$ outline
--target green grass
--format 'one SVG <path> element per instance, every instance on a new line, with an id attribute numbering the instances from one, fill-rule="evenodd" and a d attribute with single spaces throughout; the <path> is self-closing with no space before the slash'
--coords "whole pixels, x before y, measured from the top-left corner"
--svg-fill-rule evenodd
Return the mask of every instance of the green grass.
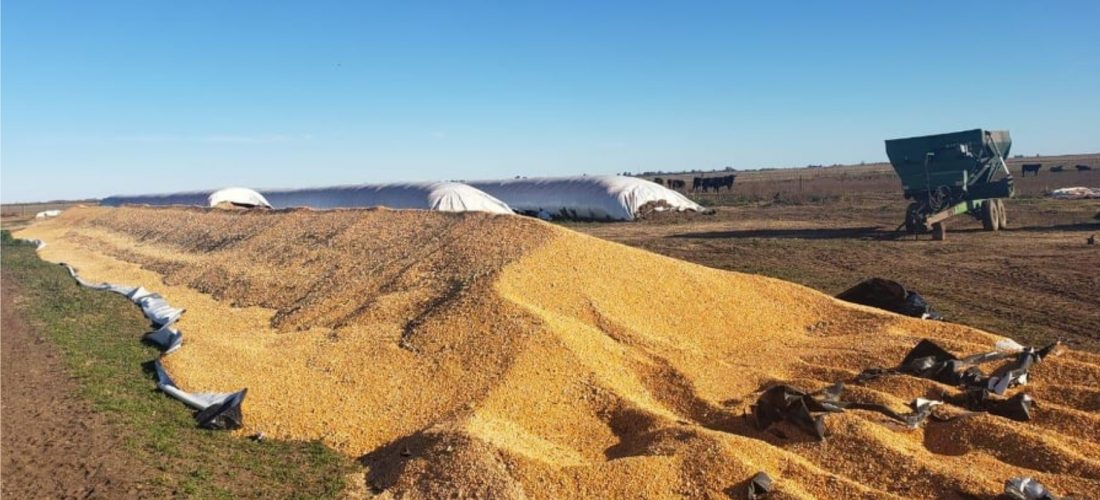
<path id="1" fill-rule="evenodd" d="M 107 416 L 117 431 L 126 433 L 126 451 L 148 466 L 148 470 L 134 472 L 142 483 L 144 496 L 182 495 L 201 498 L 274 497 L 318 498 L 338 496 L 345 489 L 345 477 L 357 468 L 353 461 L 317 442 L 254 441 L 233 436 L 228 433 L 198 429 L 188 407 L 156 390 L 151 363 L 158 355 L 157 349 L 140 342 L 150 325 L 137 307 L 120 295 L 80 288 L 62 267 L 39 260 L 32 245 L 12 240 L 9 231 L 2 231 L 2 267 L 5 280 L 12 280 L 18 291 L 17 307 L 31 325 L 60 348 L 70 373 L 80 382 L 81 395 Z"/>

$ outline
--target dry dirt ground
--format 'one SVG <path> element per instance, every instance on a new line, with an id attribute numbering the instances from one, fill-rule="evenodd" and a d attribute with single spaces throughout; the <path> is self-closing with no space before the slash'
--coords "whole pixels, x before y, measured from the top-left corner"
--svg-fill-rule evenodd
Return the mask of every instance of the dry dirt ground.
<path id="1" fill-rule="evenodd" d="M 716 268 L 763 274 L 797 282 L 833 295 L 868 277 L 885 277 L 899 281 L 920 293 L 950 320 L 1036 343 L 1056 338 L 1067 339 L 1088 350 L 1100 351 L 1100 245 L 1086 245 L 1087 237 L 1094 234 L 1100 237 L 1100 200 L 1060 201 L 1037 197 L 1008 200 L 1010 230 L 995 233 L 983 232 L 978 222 L 964 215 L 951 219 L 947 242 L 932 242 L 929 237 L 899 237 L 893 232 L 904 216 L 905 202 L 898 193 L 874 192 L 825 199 L 820 203 L 762 202 L 720 207 L 712 216 L 673 216 L 660 220 L 613 224 L 569 224 L 572 228 L 607 239 Z M 1082 177 L 1067 173 L 1070 183 Z"/>
<path id="2" fill-rule="evenodd" d="M 22 317 L 14 301 L 18 294 L 13 281 L 5 275 L 2 280 L 2 331 L 0 372 L 2 419 L 2 496 L 6 498 L 120 498 L 138 494 L 128 480 L 145 467 L 124 451 L 123 438 L 101 413 L 94 411 L 89 403 L 77 394 L 79 384 L 68 376 L 57 347 L 35 333 Z"/>

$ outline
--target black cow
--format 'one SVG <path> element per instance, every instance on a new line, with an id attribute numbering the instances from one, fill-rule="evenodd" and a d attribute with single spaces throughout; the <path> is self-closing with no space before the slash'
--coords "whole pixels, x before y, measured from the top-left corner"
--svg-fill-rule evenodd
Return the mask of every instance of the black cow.
<path id="1" fill-rule="evenodd" d="M 653 182 L 660 185 L 665 185 L 665 183 L 664 179 L 660 177 L 657 177 L 653 179 Z"/>
<path id="2" fill-rule="evenodd" d="M 717 193 L 722 187 L 726 187 L 728 190 L 732 190 L 734 182 L 735 175 L 727 175 L 725 176 L 704 178 L 696 177 L 693 182 L 693 190 L 698 191 L 700 187 L 704 192 L 708 192 L 712 187 Z"/>
<path id="3" fill-rule="evenodd" d="M 1022 170 L 1021 177 L 1027 176 L 1029 172 L 1033 173 L 1033 176 L 1037 176 L 1042 166 L 1041 162 L 1040 164 L 1022 164 Z"/>
<path id="4" fill-rule="evenodd" d="M 727 175 L 721 177 L 715 178 L 718 180 L 714 185 L 716 192 L 723 187 L 727 188 L 727 190 L 732 191 L 735 179 L 735 175 Z"/>
<path id="5" fill-rule="evenodd" d="M 1079 172 L 1087 171 L 1091 171 L 1092 169 L 1093 168 L 1087 165 L 1075 165 L 1075 167 L 1078 171 Z"/>
<path id="6" fill-rule="evenodd" d="M 1060 173 L 1064 171 L 1064 165 L 1059 165 L 1057 166 L 1051 167 L 1050 171 L 1053 173 Z"/>
<path id="7" fill-rule="evenodd" d="M 677 190 L 684 189 L 686 185 L 686 181 L 679 179 L 668 179 L 668 187 Z"/>

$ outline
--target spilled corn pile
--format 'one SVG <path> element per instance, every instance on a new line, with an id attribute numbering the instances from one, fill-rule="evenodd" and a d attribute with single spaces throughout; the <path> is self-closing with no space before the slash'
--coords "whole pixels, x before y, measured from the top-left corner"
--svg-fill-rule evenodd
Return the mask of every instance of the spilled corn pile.
<path id="1" fill-rule="evenodd" d="M 244 212 L 175 208 L 86 208 L 73 209 L 16 235 L 46 240 L 43 259 L 73 264 L 86 279 L 146 286 L 187 310 L 179 324 L 187 346 L 166 358 L 165 366 L 183 389 L 197 391 L 249 389 L 243 433 L 290 439 L 318 439 L 363 461 L 367 485 L 375 492 L 429 496 L 449 494 L 516 497 L 629 496 L 743 496 L 750 476 L 765 470 L 775 481 L 775 498 L 993 497 L 1011 476 L 1031 476 L 1058 493 L 1100 492 L 1100 356 L 1070 350 L 1034 366 L 1025 390 L 1039 402 L 1032 419 L 1023 423 L 984 412 L 907 429 L 872 411 L 852 410 L 828 415 L 826 440 L 818 441 L 783 423 L 764 431 L 745 415 L 764 389 L 782 383 L 812 391 L 855 378 L 865 368 L 895 366 L 920 339 L 930 339 L 956 353 L 987 352 L 1000 337 L 958 325 L 912 319 L 846 304 L 801 286 L 769 278 L 714 270 L 600 240 L 527 218 L 483 214 L 377 210 Z M 953 387 L 916 377 L 894 375 L 847 386 L 848 394 L 902 412 L 912 398 L 938 397 Z M 938 409 L 943 414 L 964 413 L 955 407 Z"/>

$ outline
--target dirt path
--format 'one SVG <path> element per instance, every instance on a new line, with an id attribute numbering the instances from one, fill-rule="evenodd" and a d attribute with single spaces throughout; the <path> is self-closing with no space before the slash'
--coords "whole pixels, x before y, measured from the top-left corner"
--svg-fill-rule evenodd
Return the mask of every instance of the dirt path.
<path id="1" fill-rule="evenodd" d="M 17 286 L 5 272 L 0 282 L 2 289 L 2 316 L 0 350 L 0 405 L 2 409 L 0 444 L 2 459 L 2 498 L 132 497 L 141 493 L 129 478 L 144 467 L 127 454 L 121 434 L 115 431 L 104 415 L 96 412 L 77 394 L 78 383 L 66 374 L 64 363 L 56 347 L 34 332 L 15 307 L 18 299 Z"/>

